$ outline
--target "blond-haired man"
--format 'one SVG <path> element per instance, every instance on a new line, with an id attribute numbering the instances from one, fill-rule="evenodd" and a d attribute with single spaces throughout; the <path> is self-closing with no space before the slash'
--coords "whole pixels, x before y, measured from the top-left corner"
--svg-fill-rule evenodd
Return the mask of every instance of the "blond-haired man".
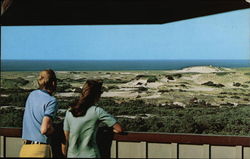
<path id="1" fill-rule="evenodd" d="M 23 123 L 22 138 L 24 142 L 20 152 L 20 157 L 52 157 L 51 148 L 49 144 L 49 138 L 48 136 L 52 134 L 54 130 L 52 123 L 54 117 L 58 109 L 57 102 L 56 98 L 51 95 L 56 90 L 57 82 L 56 76 L 53 70 L 50 69 L 48 70 L 41 71 L 39 75 L 38 80 L 39 89 L 32 91 L 29 95 L 26 102 L 24 115 L 23 119 Z"/>

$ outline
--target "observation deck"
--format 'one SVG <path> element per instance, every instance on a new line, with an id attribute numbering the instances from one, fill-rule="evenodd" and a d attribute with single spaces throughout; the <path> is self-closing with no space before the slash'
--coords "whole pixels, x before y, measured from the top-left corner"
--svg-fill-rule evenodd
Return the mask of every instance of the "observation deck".
<path id="1" fill-rule="evenodd" d="M 221 158 L 226 159 L 250 159 L 250 136 L 229 136 L 207 135 L 185 134 L 178 134 L 156 133 L 132 132 L 126 132 L 123 134 L 113 134 L 110 144 L 110 149 L 106 153 L 105 157 L 118 158 L 171 158 L 175 159 L 188 158 L 217 159 Z M 19 152 L 22 144 L 21 134 L 22 130 L 21 128 L 0 128 L 0 157 L 18 157 Z"/>
<path id="2" fill-rule="evenodd" d="M 31 0 L 4 0 L 12 3 L 7 5 L 9 7 L 1 17 L 2 21 L 2 26 L 19 26 L 52 25 L 101 25 L 146 24 L 162 24 L 198 17 L 216 14 L 236 10 L 249 8 L 249 0 L 191 0 L 187 1 L 183 0 L 135 0 L 131 1 L 127 0 L 106 0 L 102 1 L 94 0 L 41 0 L 37 1 Z M 207 135 L 183 134 L 152 133 L 136 132 L 127 132 L 123 134 L 108 134 L 111 139 L 110 145 L 105 155 L 112 158 L 168 158 L 179 159 L 183 158 L 226 159 L 250 159 L 250 136 L 229 136 Z M 21 132 L 21 128 L 0 128 L 0 157 L 18 157 L 20 149 L 22 145 Z"/>

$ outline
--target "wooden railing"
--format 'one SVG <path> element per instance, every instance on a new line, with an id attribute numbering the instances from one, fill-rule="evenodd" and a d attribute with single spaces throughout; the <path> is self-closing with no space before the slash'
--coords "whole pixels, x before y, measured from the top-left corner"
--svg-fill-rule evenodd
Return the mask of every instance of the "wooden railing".
<path id="1" fill-rule="evenodd" d="M 116 134 L 115 133 L 114 140 L 121 141 L 141 141 L 157 143 L 171 143 L 192 144 L 209 144 L 213 145 L 232 146 L 238 145 L 241 146 L 250 146 L 250 135 L 249 137 L 245 136 L 227 136 L 207 135 L 186 134 L 175 134 L 157 133 L 129 132 L 128 131 L 127 135 L 122 135 Z"/>
<path id="2" fill-rule="evenodd" d="M 170 143 L 187 144 L 191 144 L 200 145 L 205 144 L 209 145 L 226 146 L 235 146 L 250 147 L 250 136 L 229 136 L 207 135 L 185 134 L 177 134 L 155 133 L 133 132 L 126 132 L 122 134 L 114 134 L 113 139 L 114 141 L 119 142 L 136 142 L 157 143 Z M 20 128 L 0 128 L 0 136 L 3 136 L 4 140 L 3 141 L 3 152 L 4 156 L 2 157 L 6 157 L 6 137 L 21 137 L 22 129 Z M 116 158 L 118 155 L 117 153 Z"/>

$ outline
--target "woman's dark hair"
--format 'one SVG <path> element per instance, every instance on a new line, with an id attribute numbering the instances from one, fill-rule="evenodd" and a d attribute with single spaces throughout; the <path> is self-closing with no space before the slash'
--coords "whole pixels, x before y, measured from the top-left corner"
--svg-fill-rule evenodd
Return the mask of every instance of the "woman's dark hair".
<path id="1" fill-rule="evenodd" d="M 84 116 L 89 107 L 95 104 L 100 97 L 100 96 L 102 93 L 102 86 L 103 82 L 100 80 L 87 80 L 85 84 L 83 86 L 82 90 L 81 95 L 78 101 L 76 101 L 76 103 L 70 106 L 70 111 L 73 115 L 75 117 Z"/>

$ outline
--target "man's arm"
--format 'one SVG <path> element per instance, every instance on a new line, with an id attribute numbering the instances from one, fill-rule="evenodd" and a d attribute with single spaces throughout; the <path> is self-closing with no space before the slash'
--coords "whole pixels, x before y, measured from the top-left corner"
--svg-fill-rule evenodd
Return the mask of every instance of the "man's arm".
<path id="1" fill-rule="evenodd" d="M 41 134 L 46 135 L 51 135 L 53 133 L 54 129 L 51 117 L 47 116 L 43 116 L 45 117 L 43 118 L 41 128 L 40 127 Z"/>

